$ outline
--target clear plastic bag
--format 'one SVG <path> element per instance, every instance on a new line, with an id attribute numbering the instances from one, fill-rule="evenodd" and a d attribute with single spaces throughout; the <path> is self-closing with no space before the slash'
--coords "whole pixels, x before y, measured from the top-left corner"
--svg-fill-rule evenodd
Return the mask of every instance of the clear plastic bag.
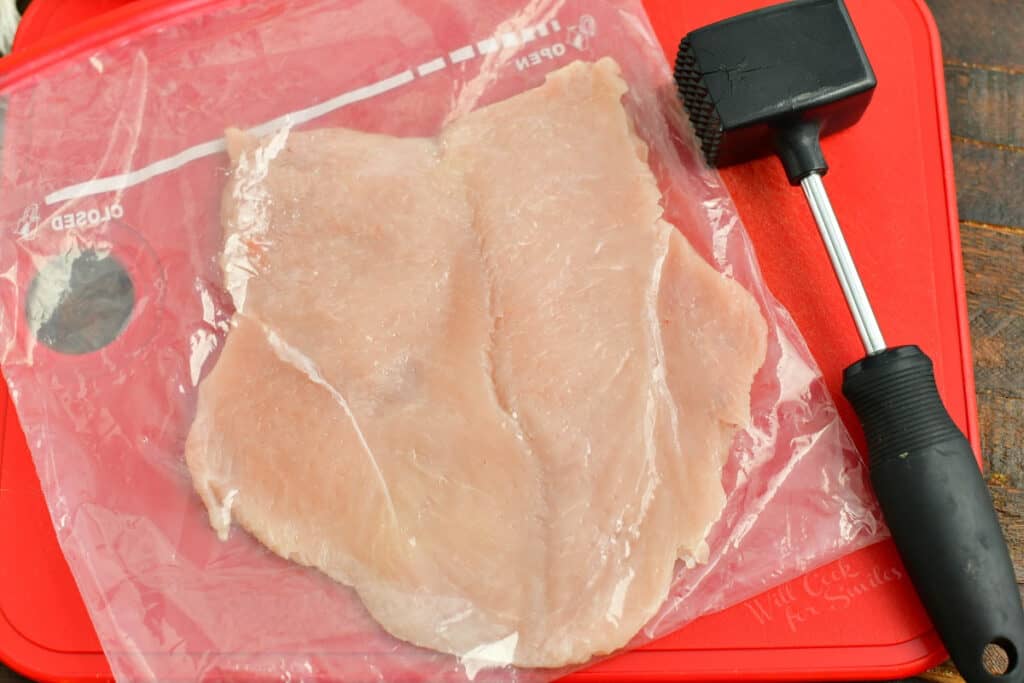
<path id="1" fill-rule="evenodd" d="M 866 487 L 864 470 L 797 328 L 764 286 L 750 243 L 718 175 L 703 165 L 674 94 L 670 72 L 638 0 L 475 0 L 288 3 L 265 1 L 186 3 L 123 38 L 14 75 L 2 83 L 6 102 L 0 248 L 3 371 L 27 437 L 61 544 L 118 680 L 218 680 L 222 678 L 368 680 L 550 680 L 568 668 L 518 669 L 517 638 L 481 634 L 479 645 L 449 654 L 411 645 L 384 631 L 402 619 L 367 611 L 355 591 L 315 570 L 278 558 L 237 527 L 221 542 L 209 526 L 228 532 L 232 498 L 246 491 L 206 492 L 207 514 L 183 457 L 203 385 L 250 307 L 231 274 L 258 277 L 261 265 L 245 261 L 255 251 L 276 254 L 272 239 L 223 244 L 239 221 L 266 231 L 277 220 L 266 183 L 281 150 L 334 144 L 307 131 L 342 129 L 399 138 L 439 138 L 448 153 L 460 147 L 446 134 L 484 108 L 542 87 L 548 76 L 579 60 L 590 65 L 611 57 L 627 89 L 622 104 L 659 191 L 664 219 L 680 230 L 697 254 L 750 294 L 767 324 L 766 356 L 749 389 L 750 421 L 734 436 L 721 475 L 725 503 L 720 516 L 674 567 L 667 596 L 626 647 L 636 647 L 708 612 L 727 607 L 878 539 L 883 532 Z M 614 587 L 628 569 L 628 548 L 618 559 L 574 566 L 582 577 L 609 574 L 604 591 L 581 589 L 578 599 L 609 619 L 623 612 Z M 320 388 L 337 389 L 320 375 L 314 332 L 281 340 L 273 350 Z M 332 305 L 310 293 L 276 314 L 321 312 Z M 228 156 L 223 130 L 231 125 L 249 132 Z M 267 412 L 291 410 L 304 419 L 305 403 L 282 401 Z M 259 435 L 260 413 L 250 411 L 241 428 Z M 452 627 L 453 615 L 438 607 L 438 634 Z M 340 392 L 335 398 L 359 431 L 358 419 Z M 309 185 L 317 170 L 298 166 L 298 181 Z M 266 339 L 284 330 L 261 318 Z M 219 422 L 209 433 L 229 433 L 230 422 Z M 287 543 L 268 542 L 279 554 L 288 556 Z M 514 166 L 516 150 L 497 148 Z M 377 444 L 363 443 L 372 461 Z"/>

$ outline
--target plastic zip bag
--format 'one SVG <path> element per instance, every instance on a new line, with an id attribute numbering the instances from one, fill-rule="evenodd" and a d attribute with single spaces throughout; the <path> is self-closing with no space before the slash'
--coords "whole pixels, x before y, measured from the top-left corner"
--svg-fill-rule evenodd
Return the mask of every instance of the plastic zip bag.
<path id="1" fill-rule="evenodd" d="M 709 263 L 752 294 L 767 324 L 767 356 L 750 389 L 750 423 L 734 439 L 721 475 L 725 507 L 699 550 L 677 565 L 665 602 L 628 644 L 635 647 L 708 612 L 726 607 L 877 539 L 879 526 L 860 463 L 797 329 L 762 283 L 752 250 L 717 174 L 703 167 L 680 113 L 669 71 L 638 2 L 622 0 L 504 1 L 493 3 L 310 3 L 298 9 L 282 2 L 182 4 L 182 15 L 7 85 L 3 196 L 3 369 L 26 433 L 60 540 L 116 676 L 122 680 L 219 679 L 231 672 L 262 678 L 326 677 L 340 680 L 551 679 L 566 669 L 516 669 L 518 640 L 481 634 L 479 646 L 445 654 L 411 646 L 384 631 L 353 591 L 310 569 L 276 558 L 237 528 L 224 543 L 214 536 L 182 455 L 197 412 L 197 396 L 246 309 L 222 265 L 225 247 L 220 215 L 223 189 L 241 178 L 257 194 L 274 164 L 270 147 L 298 143 L 305 131 L 343 129 L 398 138 L 433 138 L 488 106 L 530 92 L 570 63 L 612 57 L 626 86 L 622 104 L 660 190 L 663 215 Z M 230 161 L 222 130 L 237 125 L 252 135 L 255 175 L 239 172 L 240 154 Z M 611 564 L 576 567 L 586 577 L 617 569 Z M 303 360 L 315 352 L 292 339 L 288 346 Z M 622 606 L 598 604 L 595 612 L 613 616 Z"/>

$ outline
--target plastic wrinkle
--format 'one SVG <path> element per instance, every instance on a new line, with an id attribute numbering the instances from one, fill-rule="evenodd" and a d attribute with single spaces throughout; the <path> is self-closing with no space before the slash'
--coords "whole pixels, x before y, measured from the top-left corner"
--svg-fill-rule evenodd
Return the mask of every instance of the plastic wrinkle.
<path id="1" fill-rule="evenodd" d="M 238 177 L 243 180 L 233 189 L 239 208 L 239 232 L 228 237 L 224 247 L 225 286 L 239 312 L 244 312 L 248 279 L 260 272 L 250 259 L 251 252 L 262 244 L 262 237 L 268 228 L 266 204 L 269 200 L 264 182 L 269 171 L 270 164 L 285 146 L 290 129 L 284 127 L 272 136 L 267 145 L 256 151 L 254 156 L 244 155 L 238 160 L 239 168 Z"/>
<path id="2" fill-rule="evenodd" d="M 284 340 L 274 331 L 263 325 L 263 329 L 270 344 L 274 351 L 281 360 L 302 372 L 312 383 L 326 390 L 348 418 L 357 436 L 361 448 L 372 468 L 385 498 L 395 526 L 400 526 L 400 520 L 394 508 L 388 484 L 379 466 L 376 458 L 348 402 L 340 391 L 326 381 L 320 371 L 310 358 Z"/>

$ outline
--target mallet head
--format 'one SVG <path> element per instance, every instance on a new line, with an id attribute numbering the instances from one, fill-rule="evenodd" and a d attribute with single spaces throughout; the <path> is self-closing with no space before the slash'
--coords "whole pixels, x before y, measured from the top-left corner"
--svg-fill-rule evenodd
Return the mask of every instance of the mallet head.
<path id="1" fill-rule="evenodd" d="M 867 106 L 877 82 L 843 0 L 797 0 L 745 14 L 692 31 L 681 42 L 675 69 L 677 86 L 709 165 L 723 167 L 778 152 L 792 182 L 798 183 L 806 174 L 828 170 L 817 143 L 818 136 L 840 131 L 858 121 Z"/>

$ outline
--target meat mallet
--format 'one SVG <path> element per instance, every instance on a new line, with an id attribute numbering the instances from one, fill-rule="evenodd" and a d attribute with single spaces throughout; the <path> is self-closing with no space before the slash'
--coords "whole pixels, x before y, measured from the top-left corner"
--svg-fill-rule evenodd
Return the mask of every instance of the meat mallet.
<path id="1" fill-rule="evenodd" d="M 989 494 L 970 445 L 945 408 L 937 390 L 932 361 L 916 345 L 888 348 L 822 181 L 828 169 L 819 139 L 856 123 L 869 104 L 877 80 L 843 0 L 796 0 L 722 21 L 689 33 L 681 42 L 674 73 L 680 94 L 709 165 L 721 167 L 774 153 L 779 156 L 791 183 L 803 189 L 868 355 L 845 370 L 843 391 L 858 415 L 866 434 L 872 484 L 899 552 L 919 596 L 957 667 L 969 683 L 1024 683 L 1024 615 L 1011 561 Z M 1002 650 L 1005 669 L 1001 676 L 982 660 Z"/>

